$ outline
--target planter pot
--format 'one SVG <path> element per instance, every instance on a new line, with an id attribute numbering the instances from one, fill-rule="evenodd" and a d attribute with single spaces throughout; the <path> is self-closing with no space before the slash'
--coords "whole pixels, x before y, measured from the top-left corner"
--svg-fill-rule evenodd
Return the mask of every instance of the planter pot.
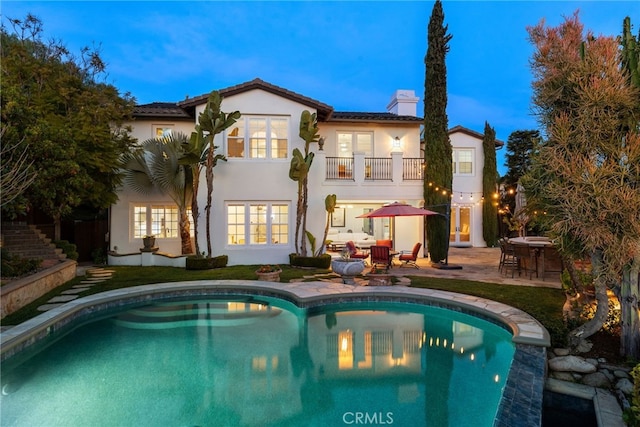
<path id="1" fill-rule="evenodd" d="M 343 283 L 348 284 L 355 284 L 355 277 L 363 272 L 365 267 L 364 260 L 332 260 L 331 265 L 333 272 L 340 275 L 342 277 Z"/>
<path id="2" fill-rule="evenodd" d="M 155 241 L 156 241 L 155 237 L 144 237 L 143 240 L 143 249 L 148 251 L 149 250 L 153 249 L 155 246 Z"/>
<path id="3" fill-rule="evenodd" d="M 258 279 L 262 281 L 275 282 L 279 282 L 280 280 L 280 274 L 283 270 L 277 270 L 279 271 L 269 272 L 262 272 L 256 271 L 257 276 L 258 274 Z"/>

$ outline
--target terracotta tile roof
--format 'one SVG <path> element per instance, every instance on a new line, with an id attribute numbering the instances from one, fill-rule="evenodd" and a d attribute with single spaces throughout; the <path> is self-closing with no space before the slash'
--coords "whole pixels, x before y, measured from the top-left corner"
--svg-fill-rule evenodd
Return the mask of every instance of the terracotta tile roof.
<path id="1" fill-rule="evenodd" d="M 477 132 L 459 125 L 449 129 L 448 133 L 450 134 L 460 132 L 479 139 L 481 140 L 484 139 L 484 134 Z M 496 148 L 501 148 L 504 146 L 504 142 L 500 140 L 496 139 L 495 144 Z"/>
<path id="2" fill-rule="evenodd" d="M 324 121 L 330 116 L 333 111 L 333 107 L 311 98 L 302 95 L 284 88 L 280 87 L 257 78 L 253 80 L 219 90 L 220 94 L 224 97 L 230 96 L 256 89 L 260 89 L 305 105 L 317 110 L 319 120 Z M 178 103 L 177 105 L 184 108 L 194 107 L 201 104 L 206 103 L 209 93 L 187 99 Z"/>
<path id="3" fill-rule="evenodd" d="M 335 111 L 327 121 L 332 122 L 338 121 L 347 122 L 393 122 L 416 123 L 423 123 L 423 118 L 413 116 L 399 115 L 387 112 L 380 113 L 362 112 L 339 112 Z"/>
<path id="4" fill-rule="evenodd" d="M 154 102 L 148 104 L 138 105 L 134 107 L 133 115 L 136 117 L 153 117 L 160 118 L 189 119 L 193 120 L 193 117 L 175 103 L 165 102 Z"/>

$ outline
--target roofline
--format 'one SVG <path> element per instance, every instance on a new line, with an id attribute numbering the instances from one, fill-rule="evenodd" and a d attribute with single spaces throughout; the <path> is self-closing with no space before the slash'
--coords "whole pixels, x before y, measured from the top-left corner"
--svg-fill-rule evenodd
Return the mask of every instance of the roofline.
<path id="1" fill-rule="evenodd" d="M 226 97 L 235 95 L 249 91 L 259 89 L 305 105 L 317 110 L 318 120 L 323 121 L 327 120 L 331 115 L 333 111 L 333 107 L 324 103 L 289 90 L 264 81 L 258 78 L 253 79 L 253 80 L 226 88 L 220 89 L 219 92 L 222 97 Z M 181 101 L 176 104 L 180 107 L 185 108 L 194 107 L 206 103 L 209 96 L 209 93 Z"/>
<path id="2" fill-rule="evenodd" d="M 451 134 L 455 133 L 460 132 L 479 139 L 482 140 L 484 139 L 484 134 L 478 132 L 467 128 L 460 125 L 457 125 L 449 129 L 448 134 Z M 500 140 L 496 139 L 495 141 L 495 145 L 497 148 L 501 148 L 504 146 L 504 142 Z"/>

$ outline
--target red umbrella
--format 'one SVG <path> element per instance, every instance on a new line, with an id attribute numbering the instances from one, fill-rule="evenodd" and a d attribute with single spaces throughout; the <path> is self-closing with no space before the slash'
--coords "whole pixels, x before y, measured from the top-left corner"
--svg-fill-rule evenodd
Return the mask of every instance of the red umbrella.
<path id="1" fill-rule="evenodd" d="M 419 216 L 440 215 L 436 212 L 421 208 L 417 208 L 404 203 L 394 202 L 377 209 L 371 212 L 357 216 L 357 218 L 368 218 L 385 217 L 408 216 Z"/>
<path id="2" fill-rule="evenodd" d="M 420 216 L 439 215 L 439 213 L 421 208 L 417 208 L 404 203 L 395 202 L 390 204 L 389 204 L 370 212 L 357 216 L 357 218 L 375 218 L 388 217 L 393 218 L 391 226 L 391 230 L 395 229 L 395 217 L 402 216 Z M 393 236 L 390 236 L 393 242 Z M 393 232 L 389 234 L 396 234 Z"/>

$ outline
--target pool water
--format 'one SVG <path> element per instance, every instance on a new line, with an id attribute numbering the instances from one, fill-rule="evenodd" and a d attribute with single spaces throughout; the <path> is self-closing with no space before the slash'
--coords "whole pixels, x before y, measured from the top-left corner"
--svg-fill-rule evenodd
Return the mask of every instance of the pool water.
<path id="1" fill-rule="evenodd" d="M 244 296 L 221 299 L 167 302 L 127 310 L 107 318 L 88 322 L 59 338 L 28 360 L 19 361 L 20 354 L 3 364 L 0 425 L 7 426 L 327 426 L 362 425 L 433 426 L 492 426 L 515 350 L 509 331 L 476 317 L 436 307 L 397 303 L 347 303 L 303 310 L 285 301 L 273 298 Z"/>

